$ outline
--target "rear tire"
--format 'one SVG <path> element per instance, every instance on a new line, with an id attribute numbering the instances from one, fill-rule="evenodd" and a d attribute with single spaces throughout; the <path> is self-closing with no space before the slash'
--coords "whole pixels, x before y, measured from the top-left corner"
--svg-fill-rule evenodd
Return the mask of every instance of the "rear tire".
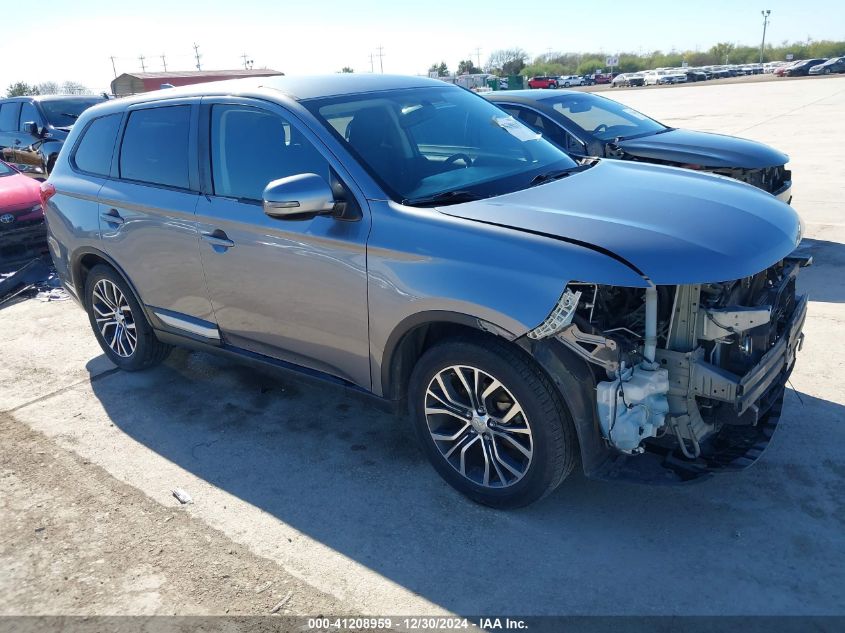
<path id="1" fill-rule="evenodd" d="M 460 492 L 478 503 L 502 509 L 526 506 L 551 493 L 572 470 L 576 459 L 576 436 L 573 423 L 558 391 L 536 363 L 521 350 L 491 337 L 449 339 L 427 350 L 415 366 L 410 380 L 409 393 L 412 421 L 422 449 L 440 476 Z"/>
<path id="2" fill-rule="evenodd" d="M 98 342 L 106 355 L 115 365 L 126 371 L 136 371 L 153 367 L 166 359 L 172 348 L 158 340 L 133 292 L 122 276 L 109 266 L 101 264 L 92 268 L 85 281 L 84 302 L 90 323 Z"/>

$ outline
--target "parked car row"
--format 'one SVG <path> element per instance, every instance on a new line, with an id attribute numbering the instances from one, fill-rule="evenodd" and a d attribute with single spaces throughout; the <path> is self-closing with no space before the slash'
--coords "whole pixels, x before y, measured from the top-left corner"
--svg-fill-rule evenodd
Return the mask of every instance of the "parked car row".
<path id="1" fill-rule="evenodd" d="M 598 84 L 610 83 L 611 79 L 611 75 L 606 73 L 596 73 L 594 74 L 554 76 L 534 76 L 528 79 L 527 85 L 529 89 L 534 89 L 567 88 L 575 86 L 586 86 Z"/>
<path id="2" fill-rule="evenodd" d="M 93 334 L 112 363 L 131 372 L 162 363 L 174 344 L 207 350 L 238 360 L 304 371 L 409 407 L 415 435 L 434 468 L 452 486 L 480 503 L 498 507 L 524 506 L 553 491 L 579 463 L 588 477 L 680 483 L 747 466 L 760 456 L 777 424 L 785 387 L 801 340 L 808 299 L 796 293 L 795 278 L 806 261 L 793 253 L 801 237 L 801 221 L 790 206 L 777 199 L 789 188 L 784 154 L 750 141 L 672 129 L 610 100 L 575 91 L 537 90 L 482 95 L 430 78 L 347 74 L 334 77 L 276 77 L 183 87 L 99 104 L 79 116 L 42 191 L 53 259 L 62 282 L 88 313 Z"/>
<path id="3" fill-rule="evenodd" d="M 717 65 L 698 67 L 660 68 L 632 73 L 621 73 L 615 76 L 611 83 L 612 87 L 630 87 L 648 85 L 663 85 L 680 84 L 715 79 L 749 75 L 762 74 L 765 70 L 763 64 L 751 64 L 747 65 Z"/>
<path id="4" fill-rule="evenodd" d="M 776 76 L 787 77 L 818 75 L 826 75 L 836 73 L 845 73 L 845 57 L 841 56 L 828 59 L 826 58 L 818 58 L 797 60 L 789 64 L 782 65 L 773 71 Z"/>

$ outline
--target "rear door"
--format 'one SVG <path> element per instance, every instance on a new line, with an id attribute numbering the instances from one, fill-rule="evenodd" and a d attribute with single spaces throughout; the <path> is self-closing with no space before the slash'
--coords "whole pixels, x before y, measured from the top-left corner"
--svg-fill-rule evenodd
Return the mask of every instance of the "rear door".
<path id="1" fill-rule="evenodd" d="M 131 279 L 145 304 L 150 306 L 161 322 L 183 333 L 199 335 L 205 338 L 218 338 L 199 256 L 197 223 L 194 214 L 199 197 L 199 183 L 196 146 L 199 98 L 140 104 L 129 108 L 123 124 L 118 155 L 112 167 L 112 176 L 100 190 L 100 228 L 103 247 Z"/>
<path id="2" fill-rule="evenodd" d="M 197 215 L 201 236 L 200 250 L 214 312 L 224 340 L 244 349 L 329 373 L 369 389 L 370 383 L 366 263 L 366 243 L 370 222 L 365 202 L 340 164 L 312 132 L 282 107 L 261 101 L 233 98 L 204 98 L 200 129 L 210 131 L 202 149 L 205 195 L 198 200 Z M 262 192 L 269 181 L 301 173 L 316 173 L 332 183 L 335 190 L 359 211 L 354 219 L 344 220 L 323 216 L 305 220 L 279 220 L 263 213 Z"/>

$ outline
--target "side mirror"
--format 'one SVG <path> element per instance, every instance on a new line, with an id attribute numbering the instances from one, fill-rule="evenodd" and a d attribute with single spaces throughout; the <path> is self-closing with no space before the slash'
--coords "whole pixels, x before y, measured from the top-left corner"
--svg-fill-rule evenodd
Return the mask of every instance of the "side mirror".
<path id="1" fill-rule="evenodd" d="M 263 192 L 263 206 L 265 214 L 271 217 L 279 219 L 296 220 L 308 219 L 317 215 L 328 215 L 334 213 L 335 201 L 330 185 L 321 176 L 311 173 L 304 173 L 271 181 L 265 188 Z"/>
<path id="2" fill-rule="evenodd" d="M 40 137 L 41 135 L 38 125 L 34 122 L 30 121 L 23 124 L 23 131 L 33 136 Z"/>

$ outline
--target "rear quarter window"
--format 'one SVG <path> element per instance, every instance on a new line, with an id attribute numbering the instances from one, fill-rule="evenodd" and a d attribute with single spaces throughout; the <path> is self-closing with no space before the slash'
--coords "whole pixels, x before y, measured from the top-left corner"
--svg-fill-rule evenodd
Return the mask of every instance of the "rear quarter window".
<path id="1" fill-rule="evenodd" d="M 72 158 L 73 166 L 81 171 L 103 176 L 109 176 L 114 147 L 122 115 L 118 113 L 95 119 L 89 124 L 79 142 Z"/>
<path id="2" fill-rule="evenodd" d="M 136 181 L 185 189 L 189 188 L 189 138 L 191 105 L 178 105 L 136 110 L 130 113 L 124 134 L 120 152 L 119 169 L 121 178 Z"/>

